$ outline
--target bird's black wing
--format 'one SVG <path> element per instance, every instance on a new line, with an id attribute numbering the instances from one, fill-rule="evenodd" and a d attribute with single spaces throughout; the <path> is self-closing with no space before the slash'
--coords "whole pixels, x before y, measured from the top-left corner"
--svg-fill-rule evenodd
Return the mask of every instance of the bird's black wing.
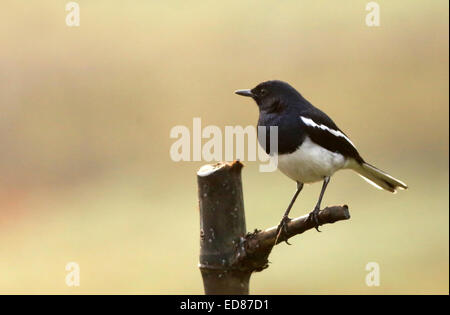
<path id="1" fill-rule="evenodd" d="M 358 162 L 362 164 L 363 160 L 354 145 L 344 132 L 340 130 L 331 118 L 317 108 L 309 108 L 308 110 L 304 111 L 300 114 L 300 121 L 304 130 L 305 134 L 309 136 L 312 141 L 330 151 L 339 153 L 346 157 L 355 159 Z"/>

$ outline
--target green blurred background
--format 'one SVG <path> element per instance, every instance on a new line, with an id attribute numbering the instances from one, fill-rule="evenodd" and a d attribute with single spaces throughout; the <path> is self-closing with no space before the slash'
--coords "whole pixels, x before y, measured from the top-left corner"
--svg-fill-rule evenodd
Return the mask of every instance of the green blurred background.
<path id="1" fill-rule="evenodd" d="M 67 27 L 65 1 L 3 1 L 0 16 L 0 293 L 125 293 L 200 294 L 204 291 L 197 266 L 199 250 L 199 219 L 195 173 L 203 162 L 173 162 L 169 156 L 171 128 L 179 124 L 192 128 L 192 117 L 201 117 L 203 125 L 255 125 L 258 108 L 249 100 L 233 95 L 234 89 L 251 87 L 267 79 L 280 79 L 290 82 L 311 102 L 328 113 L 352 139 L 367 160 L 409 184 L 410 190 L 394 195 L 374 189 L 350 171 L 339 172 L 333 179 L 324 200 L 325 205 L 349 203 L 352 220 L 322 227 L 323 233 L 310 232 L 292 240 L 293 246 L 280 245 L 272 254 L 270 268 L 252 277 L 251 293 L 293 294 L 356 293 L 368 294 L 433 293 L 449 294 L 449 150 L 448 1 L 380 1 L 381 27 L 370 28 L 365 25 L 365 1 L 290 1 L 80 1 L 81 27 Z M 280 173 L 258 173 L 258 162 L 246 162 L 243 177 L 248 230 L 272 226 L 278 222 L 296 186 Z M 299 216 L 313 209 L 321 184 L 306 186 L 291 215 Z M 74 288 L 65 286 L 65 265 L 72 260 L 81 266 L 81 286 Z M 378 288 L 365 286 L 366 264 L 373 261 L 380 264 L 381 284 Z"/>

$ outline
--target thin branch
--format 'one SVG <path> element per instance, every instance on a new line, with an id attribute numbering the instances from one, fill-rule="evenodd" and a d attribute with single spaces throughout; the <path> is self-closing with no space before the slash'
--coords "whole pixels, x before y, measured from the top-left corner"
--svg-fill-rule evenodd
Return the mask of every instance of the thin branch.
<path id="1" fill-rule="evenodd" d="M 334 223 L 338 221 L 351 219 L 347 204 L 342 206 L 330 206 L 320 211 L 318 216 L 320 225 Z M 296 235 L 301 234 L 306 231 L 315 227 L 314 222 L 308 219 L 309 214 L 291 220 L 287 225 L 287 235 L 281 234 L 277 242 L 277 244 L 286 240 Z M 277 226 L 275 226 L 258 233 L 252 239 L 253 243 L 258 243 L 260 248 L 271 248 L 275 242 Z"/>
<path id="2" fill-rule="evenodd" d="M 277 226 L 275 226 L 262 231 L 256 231 L 248 234 L 242 239 L 236 255 L 235 265 L 240 267 L 238 269 L 249 269 L 255 271 L 260 271 L 266 268 L 268 263 L 268 257 L 274 247 L 276 238 Z M 287 223 L 287 232 L 285 235 L 281 234 L 277 241 L 278 244 L 315 227 L 314 222 L 308 219 L 308 214 L 294 219 Z M 350 214 L 347 205 L 341 206 L 333 206 L 327 207 L 319 212 L 318 216 L 320 225 L 329 224 L 344 220 L 350 219 Z"/>

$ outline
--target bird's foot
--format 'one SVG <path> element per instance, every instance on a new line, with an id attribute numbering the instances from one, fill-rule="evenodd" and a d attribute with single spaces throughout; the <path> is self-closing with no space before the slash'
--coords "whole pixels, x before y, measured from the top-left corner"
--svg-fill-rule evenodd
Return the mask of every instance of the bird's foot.
<path id="1" fill-rule="evenodd" d="M 308 220 L 310 220 L 315 224 L 315 228 L 318 232 L 322 232 L 319 229 L 320 224 L 319 221 L 319 217 L 318 215 L 320 211 L 319 207 L 317 207 L 311 212 L 310 213 L 308 217 Z"/>
<path id="2" fill-rule="evenodd" d="M 287 216 L 283 216 L 283 217 L 278 226 L 276 236 L 277 234 L 276 242 L 280 236 L 283 236 L 285 239 L 286 244 L 291 245 L 287 240 L 288 232 L 288 223 L 292 220 Z"/>

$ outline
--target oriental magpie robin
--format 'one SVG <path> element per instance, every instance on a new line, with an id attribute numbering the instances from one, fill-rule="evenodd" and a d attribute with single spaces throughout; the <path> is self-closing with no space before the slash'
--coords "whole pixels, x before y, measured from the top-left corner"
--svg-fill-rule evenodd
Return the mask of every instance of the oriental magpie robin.
<path id="1" fill-rule="evenodd" d="M 259 107 L 259 114 L 258 126 L 268 127 L 273 126 L 278 127 L 278 160 L 278 169 L 297 183 L 297 189 L 278 227 L 280 233 L 282 228 L 285 232 L 285 223 L 289 221 L 288 214 L 305 183 L 311 183 L 319 181 L 323 181 L 322 189 L 315 208 L 309 215 L 309 219 L 313 221 L 317 230 L 319 225 L 318 214 L 323 196 L 331 176 L 340 169 L 352 169 L 373 186 L 395 193 L 397 189 L 406 189 L 407 185 L 375 167 L 365 162 L 348 136 L 342 131 L 337 126 L 326 114 L 314 106 L 295 89 L 287 83 L 276 80 L 261 83 L 251 90 L 236 90 L 236 94 L 253 98 Z M 266 128 L 266 139 L 257 138 L 268 154 L 270 154 L 270 128 Z M 260 140 L 265 140 L 265 144 Z"/>

